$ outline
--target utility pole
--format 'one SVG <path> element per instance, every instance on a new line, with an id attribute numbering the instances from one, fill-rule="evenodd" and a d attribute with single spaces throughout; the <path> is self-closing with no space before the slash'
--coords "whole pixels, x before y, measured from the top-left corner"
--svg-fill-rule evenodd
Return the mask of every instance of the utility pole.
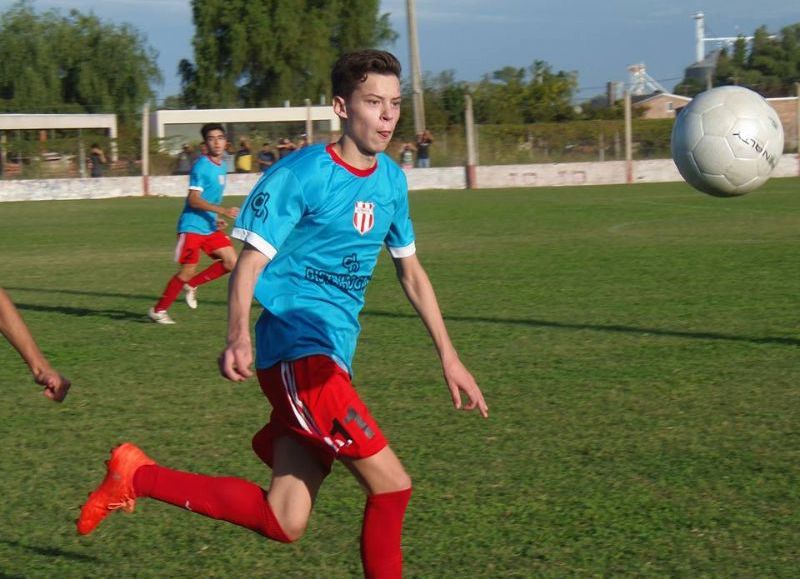
<path id="1" fill-rule="evenodd" d="M 411 70 L 412 103 L 415 134 L 420 135 L 426 127 L 420 62 L 416 21 L 415 0 L 406 0 Z"/>
<path id="2" fill-rule="evenodd" d="M 625 136 L 625 156 L 626 183 L 631 184 L 633 183 L 633 165 L 632 142 L 632 123 L 631 100 L 631 93 L 627 88 L 624 94 L 624 114 Z"/>

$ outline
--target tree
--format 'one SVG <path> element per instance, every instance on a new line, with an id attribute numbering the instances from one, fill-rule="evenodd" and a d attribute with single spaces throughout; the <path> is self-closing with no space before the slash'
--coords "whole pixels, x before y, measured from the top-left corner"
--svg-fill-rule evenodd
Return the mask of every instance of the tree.
<path id="1" fill-rule="evenodd" d="M 193 41 L 195 62 L 182 61 L 179 66 L 182 83 L 182 98 L 188 105 L 199 107 L 261 106 L 278 104 L 285 100 L 315 99 L 330 92 L 329 70 L 337 57 L 347 50 L 379 46 L 394 39 L 396 35 L 390 28 L 387 14 L 378 16 L 379 0 L 192 0 L 195 35 Z"/>
<path id="2" fill-rule="evenodd" d="M 115 112 L 123 114 L 137 112 L 145 102 L 154 96 L 152 85 L 162 82 L 161 75 L 156 63 L 157 53 L 147 45 L 140 33 L 128 25 L 119 26 L 102 22 L 96 17 L 72 9 L 66 17 L 54 9 L 37 15 L 29 0 L 21 0 L 0 16 L 0 46 L 2 50 L 0 61 L 0 106 L 8 112 Z"/>
<path id="3" fill-rule="evenodd" d="M 713 82 L 715 86 L 735 84 L 750 88 L 765 96 L 783 96 L 794 93 L 794 83 L 800 81 L 800 24 L 795 24 L 782 29 L 780 35 L 771 36 L 763 25 L 754 32 L 750 45 L 743 36 L 736 40 L 731 54 L 724 48 L 719 54 L 716 65 Z M 694 95 L 705 89 L 705 84 L 685 78 L 674 90 L 680 94 Z"/>
<path id="4" fill-rule="evenodd" d="M 535 61 L 527 70 L 522 68 L 506 67 L 484 77 L 476 87 L 473 96 L 476 122 L 498 124 L 506 123 L 510 124 L 565 120 L 575 117 L 572 102 L 574 93 L 577 88 L 577 75 L 573 72 L 558 71 L 554 73 L 549 65 L 543 61 Z"/>

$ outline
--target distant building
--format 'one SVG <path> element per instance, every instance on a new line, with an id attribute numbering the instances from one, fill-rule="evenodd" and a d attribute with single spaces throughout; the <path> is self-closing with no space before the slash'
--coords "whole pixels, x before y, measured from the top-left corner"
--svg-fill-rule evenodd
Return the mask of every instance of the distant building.
<path id="1" fill-rule="evenodd" d="M 684 96 L 668 93 L 656 93 L 632 98 L 632 107 L 638 109 L 644 109 L 641 118 L 646 119 L 657 119 L 674 118 L 679 110 L 687 105 L 692 99 Z M 767 98 L 768 102 L 778 114 L 784 130 L 785 151 L 797 151 L 797 108 L 798 96 L 791 97 Z"/>
<path id="2" fill-rule="evenodd" d="M 633 97 L 632 102 L 632 107 L 643 110 L 641 118 L 646 119 L 658 119 L 675 118 L 676 112 L 688 104 L 692 98 L 665 92 L 658 92 L 652 94 L 639 97 Z"/>

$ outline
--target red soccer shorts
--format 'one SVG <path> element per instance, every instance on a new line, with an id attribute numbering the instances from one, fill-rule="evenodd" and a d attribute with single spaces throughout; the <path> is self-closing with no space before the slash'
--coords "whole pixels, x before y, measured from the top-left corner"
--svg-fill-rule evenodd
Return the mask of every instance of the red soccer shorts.
<path id="1" fill-rule="evenodd" d="M 206 255 L 211 256 L 217 250 L 224 247 L 232 247 L 232 243 L 227 235 L 222 230 L 218 230 L 210 234 L 205 235 L 194 233 L 179 233 L 178 240 L 175 251 L 175 260 L 181 264 L 198 264 L 200 257 L 200 252 L 203 251 Z"/>
<path id="2" fill-rule="evenodd" d="M 273 441 L 282 436 L 291 435 L 306 445 L 328 471 L 336 457 L 345 457 L 355 459 L 366 458 L 375 454 L 387 446 L 387 441 L 366 406 L 358 396 L 347 372 L 327 356 L 316 355 L 289 362 L 282 362 L 257 373 L 262 390 L 272 406 L 270 421 L 253 437 L 253 450 L 267 464 L 272 466 Z"/>

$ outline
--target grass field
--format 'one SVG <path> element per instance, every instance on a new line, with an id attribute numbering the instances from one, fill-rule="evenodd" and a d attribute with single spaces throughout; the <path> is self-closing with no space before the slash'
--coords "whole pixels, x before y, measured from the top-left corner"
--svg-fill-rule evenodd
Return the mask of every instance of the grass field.
<path id="1" fill-rule="evenodd" d="M 383 257 L 367 296 L 354 380 L 414 479 L 415 491 L 408 513 L 404 540 L 407 577 L 561 577 L 565 576 L 796 577 L 800 563 L 800 264 L 800 179 L 780 179 L 743 198 L 723 200 L 704 196 L 681 184 L 412 193 L 420 256 L 436 286 L 455 344 L 484 389 L 492 413 L 488 421 L 452 410 L 430 342 L 395 281 L 389 258 Z M 175 327 L 148 324 L 144 315 L 172 272 L 173 229 L 181 199 L 131 199 L 1 204 L 2 281 L 54 364 L 75 382 L 68 401 L 58 406 L 40 396 L 12 348 L 0 346 L 0 577 L 359 577 L 358 539 L 363 497 L 347 473 L 337 466 L 323 488 L 307 535 L 295 545 L 278 545 L 245 530 L 143 499 L 133 515 L 114 514 L 91 536 L 79 539 L 72 524 L 87 493 L 102 476 L 109 447 L 130 438 L 165 465 L 212 474 L 238 475 L 265 484 L 269 474 L 249 449 L 250 436 L 264 423 L 268 410 L 254 381 L 236 386 L 217 377 L 214 361 L 225 339 L 225 282 L 202 287 L 199 310 L 192 312 L 180 302 L 174 307 Z"/>

